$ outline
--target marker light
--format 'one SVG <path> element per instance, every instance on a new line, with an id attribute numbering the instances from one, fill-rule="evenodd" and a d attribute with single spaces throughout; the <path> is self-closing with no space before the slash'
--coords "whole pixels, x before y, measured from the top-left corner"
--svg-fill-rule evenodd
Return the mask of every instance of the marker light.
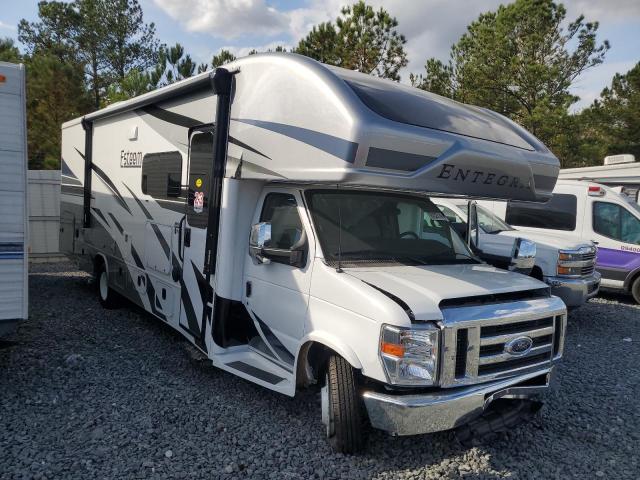
<path id="1" fill-rule="evenodd" d="M 591 196 L 598 196 L 600 197 L 605 195 L 605 191 L 600 187 L 598 186 L 590 185 L 588 188 L 588 195 Z"/>
<path id="2" fill-rule="evenodd" d="M 1 74 L 0 75 L 0 84 L 6 82 L 6 76 L 5 76 Z"/>

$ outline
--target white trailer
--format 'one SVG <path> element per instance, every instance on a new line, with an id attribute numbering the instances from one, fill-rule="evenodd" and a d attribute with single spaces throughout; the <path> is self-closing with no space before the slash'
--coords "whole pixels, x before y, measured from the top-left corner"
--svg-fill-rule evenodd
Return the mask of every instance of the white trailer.
<path id="1" fill-rule="evenodd" d="M 109 308 L 123 295 L 180 332 L 220 368 L 291 397 L 299 388 L 320 383 L 322 417 L 333 447 L 346 453 L 362 446 L 361 418 L 367 416 L 371 424 L 396 436 L 452 429 L 493 408 L 506 409 L 505 402 L 525 402 L 546 391 L 563 349 L 566 306 L 539 280 L 489 266 L 477 260 L 425 193 L 542 201 L 550 197 L 560 163 L 538 140 L 502 116 L 389 81 L 325 65 L 294 54 L 256 55 L 63 124 L 62 134 L 61 250 L 77 255 L 95 275 L 100 303 Z"/>
<path id="2" fill-rule="evenodd" d="M 9 333 L 15 329 L 19 321 L 28 318 L 28 222 L 26 189 L 27 185 L 27 164 L 25 90 L 25 70 L 23 65 L 0 62 L 0 335 Z"/>

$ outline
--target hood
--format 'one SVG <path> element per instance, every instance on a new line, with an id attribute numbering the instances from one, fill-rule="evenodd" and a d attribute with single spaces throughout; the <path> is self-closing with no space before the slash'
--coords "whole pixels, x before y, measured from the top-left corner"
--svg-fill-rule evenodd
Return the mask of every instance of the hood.
<path id="1" fill-rule="evenodd" d="M 536 242 L 539 246 L 552 248 L 556 250 L 571 250 L 586 246 L 588 247 L 592 246 L 590 242 L 586 242 L 575 236 L 571 235 L 564 235 L 546 231 L 513 230 L 509 231 L 503 231 L 498 234 L 511 237 L 518 237 L 530 240 Z"/>
<path id="2" fill-rule="evenodd" d="M 442 300 L 521 291 L 546 288 L 546 284 L 532 278 L 486 265 L 447 265 L 445 266 L 396 266 L 377 268 L 349 268 L 343 270 L 348 274 L 379 289 L 399 298 L 409 306 L 418 320 L 437 320 L 443 318 L 438 306 Z"/>

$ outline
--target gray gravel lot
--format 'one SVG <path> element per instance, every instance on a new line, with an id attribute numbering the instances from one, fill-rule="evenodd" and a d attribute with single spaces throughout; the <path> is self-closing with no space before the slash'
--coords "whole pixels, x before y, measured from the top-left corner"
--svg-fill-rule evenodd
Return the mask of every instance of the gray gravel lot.
<path id="1" fill-rule="evenodd" d="M 371 432 L 365 453 L 356 457 L 331 453 L 323 437 L 317 390 L 304 391 L 292 400 L 215 369 L 202 360 L 179 335 L 152 318 L 130 307 L 113 311 L 102 310 L 88 283 L 86 274 L 73 271 L 71 264 L 37 265 L 30 277 L 31 319 L 0 345 L 0 479 L 41 478 L 350 478 L 639 478 L 640 474 L 640 308 L 623 296 L 606 296 L 572 313 L 564 359 L 555 388 L 537 419 L 494 441 L 471 448 L 460 447 L 449 433 L 395 439 L 378 432 Z"/>

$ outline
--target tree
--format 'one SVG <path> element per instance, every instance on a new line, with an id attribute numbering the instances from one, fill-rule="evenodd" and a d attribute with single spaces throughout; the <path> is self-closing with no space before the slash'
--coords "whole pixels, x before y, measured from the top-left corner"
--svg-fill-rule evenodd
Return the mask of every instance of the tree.
<path id="1" fill-rule="evenodd" d="M 451 49 L 450 60 L 447 65 L 434 59 L 427 60 L 425 76 L 412 76 L 416 86 L 443 94 L 464 102 L 486 107 L 504 114 L 522 125 L 537 136 L 561 157 L 555 147 L 562 144 L 561 137 L 573 135 L 568 130 L 574 123 L 568 119 L 568 109 L 578 98 L 570 94 L 569 88 L 584 71 L 602 62 L 609 47 L 607 40 L 600 44 L 596 42 L 598 22 L 586 22 L 582 15 L 563 29 L 566 13 L 565 7 L 550 0 L 517 0 L 512 3 L 498 8 L 495 12 L 484 13 L 467 27 L 467 31 Z"/>
<path id="2" fill-rule="evenodd" d="M 408 62 L 404 46 L 407 39 L 397 31 L 398 21 L 382 8 L 376 11 L 362 0 L 354 5 L 345 7 L 341 11 L 341 16 L 336 19 L 336 25 L 330 22 L 322 23 L 312 29 L 307 36 L 300 41 L 294 51 L 322 62 L 398 81 L 400 77 L 399 72 Z"/>
<path id="3" fill-rule="evenodd" d="M 143 20 L 143 12 L 138 0 L 105 0 L 106 14 L 104 21 L 106 32 L 105 46 L 106 50 L 106 60 L 116 79 L 123 80 L 129 71 L 138 70 L 145 70 L 155 65 L 158 59 L 159 42 L 156 37 L 154 23 L 146 24 Z"/>
<path id="4" fill-rule="evenodd" d="M 13 39 L 9 38 L 0 39 L 0 61 L 15 63 L 19 63 L 23 60 L 19 50 L 15 45 Z"/>
<path id="5" fill-rule="evenodd" d="M 129 70 L 136 69 L 142 70 L 153 66 L 156 62 L 158 42 L 155 38 L 155 25 L 143 23 L 142 11 L 137 0 L 76 0 L 70 3 L 58 1 L 43 1 L 38 4 L 38 21 L 30 23 L 23 19 L 19 25 L 19 39 L 26 47 L 29 54 L 52 54 L 58 57 L 60 61 L 84 65 L 86 80 L 92 93 L 94 106 L 98 108 L 109 84 L 115 80 L 122 81 Z"/>
<path id="6" fill-rule="evenodd" d="M 60 61 L 54 53 L 48 54 L 37 54 L 27 58 L 27 113 L 29 168 L 38 169 L 60 169 L 61 123 L 87 113 L 91 107 L 91 101 L 86 92 L 82 66 Z"/>
<path id="7" fill-rule="evenodd" d="M 154 90 L 157 86 L 157 82 L 153 82 L 153 72 L 144 72 L 137 69 L 132 69 L 126 74 L 125 78 L 108 86 L 106 93 L 101 106 L 104 107 L 116 102 L 126 100 L 131 98 Z"/>
<path id="8" fill-rule="evenodd" d="M 304 55 L 329 65 L 341 65 L 342 59 L 339 44 L 339 38 L 335 26 L 330 22 L 323 22 L 318 25 L 313 27 L 306 37 L 299 41 L 298 45 L 294 51 L 299 54 Z"/>
<path id="9" fill-rule="evenodd" d="M 603 156 L 614 154 L 630 153 L 640 159 L 640 61 L 633 68 L 624 74 L 618 73 L 613 77 L 610 87 L 605 88 L 589 109 L 585 110 L 582 114 L 590 128 L 585 135 L 585 142 L 599 146 L 597 162 L 599 163 Z"/>
<path id="10" fill-rule="evenodd" d="M 212 57 L 211 64 L 212 68 L 214 69 L 232 61 L 236 60 L 236 56 L 230 51 L 225 49 L 221 49 L 220 52 Z"/>

